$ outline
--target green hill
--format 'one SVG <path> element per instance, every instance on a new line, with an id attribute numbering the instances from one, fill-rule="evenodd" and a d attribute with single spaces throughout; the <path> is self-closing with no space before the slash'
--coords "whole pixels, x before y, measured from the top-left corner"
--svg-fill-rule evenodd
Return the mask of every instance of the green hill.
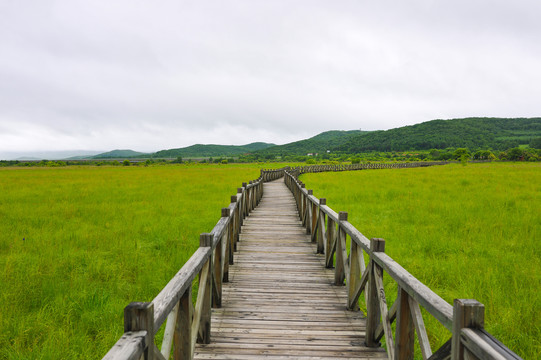
<path id="1" fill-rule="evenodd" d="M 419 124 L 382 131 L 378 131 L 355 135 L 348 141 L 332 149 L 348 153 L 358 153 L 366 151 L 394 151 L 440 149 L 451 147 L 460 148 L 465 147 L 471 150 L 486 149 L 503 150 L 517 146 L 530 144 L 533 139 L 541 137 L 541 118 L 465 118 L 463 119 L 441 120 L 433 120 Z"/>
<path id="2" fill-rule="evenodd" d="M 286 144 L 273 146 L 256 152 L 257 154 L 264 155 L 270 154 L 275 155 L 305 155 L 309 153 L 324 153 L 328 150 L 333 150 L 337 147 L 346 143 L 351 139 L 361 135 L 368 134 L 369 132 L 357 130 L 344 131 L 333 130 L 331 131 L 324 132 L 310 138 Z"/>
<path id="3" fill-rule="evenodd" d="M 94 159 L 111 159 L 126 158 L 143 157 L 146 153 L 137 152 L 132 150 L 117 150 L 119 149 L 99 154 L 92 157 Z"/>
<path id="4" fill-rule="evenodd" d="M 198 144 L 183 148 L 164 150 L 159 151 L 151 155 L 151 157 L 156 158 L 197 157 L 225 157 L 238 156 L 243 154 L 252 153 L 252 152 L 274 146 L 274 144 L 259 142 L 239 146 L 233 145 L 218 145 L 210 144 L 206 145 L 202 144 Z"/>

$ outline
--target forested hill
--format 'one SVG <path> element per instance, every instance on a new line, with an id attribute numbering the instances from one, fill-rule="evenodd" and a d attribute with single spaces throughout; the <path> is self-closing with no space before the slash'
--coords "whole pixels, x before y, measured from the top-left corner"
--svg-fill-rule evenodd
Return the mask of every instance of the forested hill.
<path id="1" fill-rule="evenodd" d="M 274 144 L 259 142 L 239 146 L 233 145 L 216 145 L 210 144 L 208 145 L 198 144 L 183 148 L 164 150 L 159 151 L 150 155 L 150 157 L 157 158 L 166 158 L 189 157 L 207 157 L 236 156 L 254 152 L 258 150 L 273 146 Z"/>
<path id="2" fill-rule="evenodd" d="M 330 131 L 324 132 L 310 138 L 286 144 L 273 146 L 256 152 L 256 154 L 263 155 L 305 155 L 309 153 L 324 153 L 328 150 L 333 150 L 338 146 L 346 143 L 357 136 L 369 133 L 370 132 L 357 130 L 343 131 L 334 130 Z"/>
<path id="3" fill-rule="evenodd" d="M 451 147 L 459 148 L 504 150 L 521 145 L 528 145 L 536 138 L 541 137 L 541 118 L 466 118 L 462 119 L 442 120 L 434 120 L 414 125 L 387 130 L 355 135 L 345 143 L 336 146 L 332 149 L 348 153 L 358 153 L 366 151 L 394 151 L 440 149 Z"/>
<path id="4" fill-rule="evenodd" d="M 94 159 L 105 159 L 124 158 L 131 158 L 138 157 L 146 155 L 145 153 L 133 151 L 134 150 L 117 150 L 119 149 L 115 150 L 104 153 L 99 154 L 92 157 Z"/>

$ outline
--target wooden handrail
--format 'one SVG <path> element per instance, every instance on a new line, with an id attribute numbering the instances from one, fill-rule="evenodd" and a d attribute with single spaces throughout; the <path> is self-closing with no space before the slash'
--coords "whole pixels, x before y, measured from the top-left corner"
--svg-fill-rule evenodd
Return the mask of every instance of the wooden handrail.
<path id="1" fill-rule="evenodd" d="M 210 325 L 211 307 L 221 307 L 222 283 L 228 281 L 229 265 L 233 264 L 236 248 L 243 219 L 256 207 L 263 195 L 263 183 L 284 175 L 284 169 L 269 173 L 261 171 L 264 175 L 255 180 L 243 184 L 231 198 L 231 204 L 221 210 L 221 217 L 210 233 L 201 234 L 200 246 L 170 281 L 150 303 L 131 303 L 124 309 L 124 334 L 103 358 L 109 360 L 132 359 L 168 359 L 174 347 L 173 359 L 192 359 L 195 343 L 210 343 Z M 154 343 L 154 337 L 164 323 L 167 323 L 160 351 Z M 199 283 L 197 300 L 194 306 L 192 300 L 192 286 L 197 277 Z"/>
<path id="2" fill-rule="evenodd" d="M 200 271 L 211 255 L 211 249 L 207 247 L 199 247 L 196 251 L 172 279 L 153 300 L 154 306 L 154 328 L 159 329 L 165 321 L 168 315 L 190 285 L 190 288 L 193 281 Z"/>
<path id="3" fill-rule="evenodd" d="M 122 336 L 117 342 L 104 357 L 103 360 L 139 360 L 143 353 L 146 347 L 145 340 L 147 333 L 146 331 L 140 331 L 136 332 L 125 332 Z"/>
<path id="4" fill-rule="evenodd" d="M 301 222 L 305 227 L 313 242 L 317 242 L 317 252 L 324 254 L 326 267 L 335 269 L 335 285 L 346 285 L 348 289 L 347 308 L 352 311 L 359 311 L 358 299 L 364 293 L 367 311 L 366 346 L 380 346 L 379 339 L 385 336 L 389 359 L 412 359 L 416 333 L 423 359 L 436 358 L 440 359 L 449 358 L 455 360 L 463 359 L 466 352 L 470 359 L 520 359 L 520 357 L 502 344 L 484 330 L 484 307 L 475 300 L 455 300 L 455 307 L 448 303 L 408 272 L 400 265 L 384 252 L 386 242 L 382 239 L 368 239 L 347 220 L 347 212 L 336 212 L 326 205 L 326 199 L 318 199 L 298 178 L 299 174 L 312 172 L 357 170 L 377 168 L 412 167 L 439 165 L 444 163 L 408 163 L 404 164 L 366 164 L 298 167 L 285 170 L 285 183 L 291 191 L 296 202 Z M 420 307 L 422 307 L 451 332 L 451 339 L 433 354 L 429 342 Z M 387 273 L 397 284 L 398 290 L 397 299 L 389 310 L 383 282 L 383 272 Z M 396 321 L 396 329 L 393 337 L 391 323 Z M 363 252 L 368 255 L 369 263 L 365 264 Z M 350 241 L 349 256 L 346 248 L 348 237 Z"/>

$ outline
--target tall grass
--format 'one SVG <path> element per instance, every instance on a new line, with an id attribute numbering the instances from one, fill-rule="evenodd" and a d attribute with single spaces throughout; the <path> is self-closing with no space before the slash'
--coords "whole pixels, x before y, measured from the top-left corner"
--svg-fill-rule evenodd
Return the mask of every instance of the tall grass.
<path id="1" fill-rule="evenodd" d="M 230 199 L 242 182 L 257 178 L 262 165 L 230 165 L 130 167 L 84 167 L 17 169 L 0 169 L 0 178 L 0 355 L 0 359 L 100 359 L 123 333 L 122 319 L 123 309 L 130 301 L 151 301 L 197 248 L 200 233 L 210 231 L 220 217 L 220 209 L 229 205 Z"/>
<path id="2" fill-rule="evenodd" d="M 411 273 L 450 303 L 456 298 L 473 298 L 486 306 L 486 328 L 506 345 L 525 358 L 537 358 L 541 352 L 541 250 L 539 243 L 541 232 L 541 168 L 540 164 L 506 163 L 502 164 L 471 164 L 467 166 L 451 165 L 423 168 L 312 174 L 303 175 L 302 179 L 317 197 L 326 197 L 328 205 L 336 211 L 348 211 L 350 221 L 367 237 L 383 237 L 386 241 L 386 252 Z M 425 314 L 434 347 L 440 345 L 448 339 L 451 334 Z"/>

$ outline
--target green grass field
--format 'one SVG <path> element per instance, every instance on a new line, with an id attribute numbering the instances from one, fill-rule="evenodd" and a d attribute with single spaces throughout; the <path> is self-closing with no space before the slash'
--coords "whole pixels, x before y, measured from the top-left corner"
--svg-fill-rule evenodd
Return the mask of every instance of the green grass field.
<path id="1" fill-rule="evenodd" d="M 132 301 L 151 301 L 198 247 L 200 233 L 209 232 L 219 219 L 221 208 L 229 205 L 231 196 L 242 183 L 259 177 L 260 164 L 243 165 L 189 165 L 138 167 L 85 167 L 0 169 L 0 298 L 2 306 L 0 310 L 0 359 L 100 359 L 123 333 L 123 308 Z"/>
<path id="2" fill-rule="evenodd" d="M 445 165 L 426 168 L 358 171 L 352 172 L 307 174 L 300 177 L 318 198 L 327 198 L 327 204 L 336 211 L 348 211 L 350 220 L 367 238 L 380 237 L 386 239 L 386 252 L 411 273 L 450 303 L 456 298 L 473 298 L 484 304 L 486 309 L 485 323 L 488 331 L 513 350 L 526 359 L 536 359 L 541 352 L 541 249 L 539 243 L 541 232 L 541 164 L 500 163 L 496 164 Z M 434 350 L 450 337 L 450 333 L 425 313 L 424 317 Z M 397 293 L 388 276 L 385 280 L 389 299 Z"/>

